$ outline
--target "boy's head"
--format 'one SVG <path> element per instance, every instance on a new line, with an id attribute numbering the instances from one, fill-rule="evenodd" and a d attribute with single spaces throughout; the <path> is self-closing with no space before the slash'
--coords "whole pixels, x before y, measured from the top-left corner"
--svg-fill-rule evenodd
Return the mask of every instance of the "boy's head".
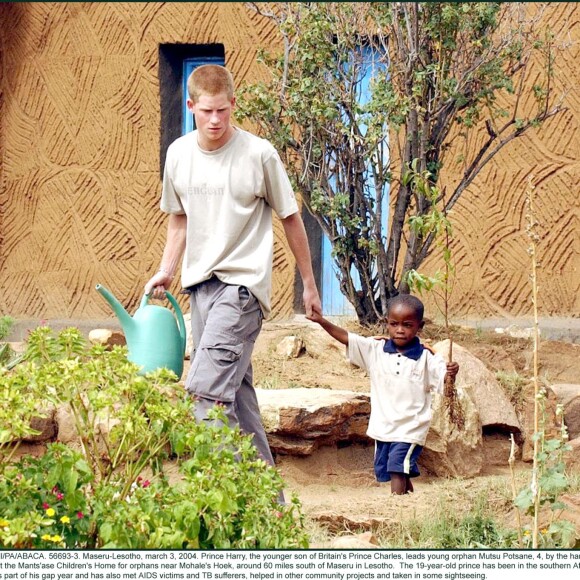
<path id="1" fill-rule="evenodd" d="M 406 294 L 400 294 L 388 300 L 387 309 L 387 324 L 390 337 L 397 347 L 405 347 L 412 341 L 424 325 L 423 314 L 424 316 L 424 305 L 417 297 Z"/>
<path id="2" fill-rule="evenodd" d="M 189 97 L 193 103 L 197 103 L 201 95 L 215 96 L 221 94 L 226 94 L 230 102 L 234 97 L 234 83 L 232 75 L 225 67 L 218 65 L 203 65 L 194 69 L 188 79 L 187 85 Z"/>

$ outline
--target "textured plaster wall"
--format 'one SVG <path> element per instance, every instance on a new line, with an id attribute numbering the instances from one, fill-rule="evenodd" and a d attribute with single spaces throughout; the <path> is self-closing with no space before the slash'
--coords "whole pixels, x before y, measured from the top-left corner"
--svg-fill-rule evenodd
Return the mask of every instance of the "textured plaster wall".
<path id="1" fill-rule="evenodd" d="M 145 282 L 158 266 L 165 238 L 166 218 L 158 209 L 160 190 L 160 105 L 158 71 L 158 45 L 168 43 L 225 44 L 226 62 L 237 82 L 257 78 L 256 52 L 259 45 L 271 44 L 270 34 L 241 3 L 28 3 L 0 5 L 1 86 L 0 155 L 1 169 L 0 312 L 24 318 L 103 318 L 110 314 L 108 306 L 94 290 L 97 281 L 110 288 L 129 308 L 136 308 Z M 295 262 L 285 244 L 281 243 L 281 225 L 276 223 L 274 306 L 280 316 L 292 313 Z"/>
<path id="2" fill-rule="evenodd" d="M 0 3 L 0 313 L 22 318 L 102 318 L 110 315 L 109 308 L 93 289 L 97 282 L 109 287 L 131 309 L 137 306 L 145 280 L 157 269 L 165 239 L 165 217 L 158 209 L 160 190 L 160 113 L 158 55 L 160 43 L 224 44 L 227 64 L 237 81 L 258 79 L 257 48 L 275 43 L 274 31 L 239 3 L 86 3 Z M 560 63 L 562 75 L 571 88 L 567 112 L 505 149 L 476 180 L 453 211 L 458 279 L 452 295 L 456 315 L 520 315 L 530 312 L 524 201 L 528 173 L 536 175 L 540 222 L 544 233 L 540 245 L 542 268 L 540 275 L 542 314 L 566 316 L 579 314 L 578 188 L 580 167 L 578 32 L 580 11 L 573 3 L 554 3 L 548 19 L 559 32 L 567 31 L 575 43 Z M 292 314 L 294 297 L 294 262 L 283 240 L 280 223 L 276 223 L 275 273 L 273 299 L 275 316 L 284 317 Z"/>

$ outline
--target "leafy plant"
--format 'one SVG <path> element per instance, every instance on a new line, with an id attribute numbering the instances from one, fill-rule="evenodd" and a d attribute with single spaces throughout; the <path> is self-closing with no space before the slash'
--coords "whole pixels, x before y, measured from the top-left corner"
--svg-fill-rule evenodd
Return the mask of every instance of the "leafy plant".
<path id="1" fill-rule="evenodd" d="M 15 321 L 12 317 L 5 315 L 0 316 L 0 340 L 5 339 L 8 335 Z"/>
<path id="2" fill-rule="evenodd" d="M 281 151 L 296 189 L 330 241 L 341 290 L 353 306 L 362 325 L 373 325 L 385 316 L 388 298 L 409 289 L 409 271 L 417 271 L 432 251 L 437 232 L 408 228 L 409 218 L 425 221 L 434 208 L 446 216 L 489 161 L 511 142 L 564 110 L 554 87 L 556 42 L 550 32 L 537 27 L 543 11 L 531 18 L 522 3 L 490 2 L 374 2 L 246 3 L 248 7 L 272 23 L 278 31 L 283 49 L 277 54 L 261 52 L 259 57 L 269 75 L 267 80 L 243 87 L 238 97 L 237 119 L 249 121 Z M 428 186 L 449 185 L 449 196 L 432 200 L 420 189 L 421 181 L 407 178 L 410 170 L 429 175 Z M 534 86 L 529 81 L 531 63 L 538 67 Z M 467 152 L 460 160 L 450 158 L 460 146 Z M 532 104 L 525 114 L 520 105 L 524 101 Z M 480 144 L 472 150 L 466 143 L 475 141 Z"/>
<path id="3" fill-rule="evenodd" d="M 125 348 L 115 347 L 110 351 L 101 346 L 88 347 L 77 329 L 66 329 L 55 337 L 47 326 L 31 332 L 24 362 L 10 372 L 4 370 L 0 376 L 0 413 L 2 421 L 0 449 L 5 454 L 0 466 L 0 548 L 87 548 L 102 547 L 124 549 L 155 548 L 304 548 L 308 544 L 297 499 L 284 506 L 277 503 L 283 484 L 279 473 L 259 458 L 250 438 L 229 427 L 221 409 L 214 409 L 211 424 L 194 422 L 191 401 L 169 371 L 162 370 L 141 377 L 136 366 L 127 360 Z M 79 442 L 77 450 L 57 442 L 48 445 L 47 453 L 41 458 L 24 457 L 17 462 L 12 461 L 15 442 L 31 432 L 30 423 L 39 401 L 49 401 L 63 410 L 67 408 Z M 165 467 L 169 458 L 178 465 L 179 480 L 170 482 Z"/>
<path id="4" fill-rule="evenodd" d="M 531 516 L 532 524 L 523 534 L 532 548 L 547 547 L 570 547 L 570 542 L 575 538 L 575 530 L 572 523 L 558 518 L 566 506 L 559 499 L 560 495 L 569 488 L 569 482 L 565 470 L 564 453 L 572 449 L 567 443 L 568 437 L 567 429 L 563 419 L 563 408 L 559 404 L 556 415 L 560 417 L 560 428 L 559 437 L 552 439 L 546 438 L 546 390 L 539 385 L 539 339 L 538 306 L 539 291 L 537 281 L 538 262 L 537 257 L 537 244 L 540 239 L 539 225 L 535 217 L 533 176 L 529 176 L 526 195 L 527 209 L 527 232 L 530 243 L 528 250 L 530 256 L 532 297 L 534 323 L 533 330 L 534 429 L 533 442 L 533 467 L 530 485 L 521 490 L 514 500 L 514 504 L 519 511 Z M 552 516 L 549 527 L 539 530 L 540 512 L 543 506 L 549 506 Z"/>

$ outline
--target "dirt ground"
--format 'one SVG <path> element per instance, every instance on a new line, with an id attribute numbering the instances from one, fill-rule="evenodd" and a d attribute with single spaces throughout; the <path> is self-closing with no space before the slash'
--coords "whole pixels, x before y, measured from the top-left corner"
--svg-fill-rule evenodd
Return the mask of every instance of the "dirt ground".
<path id="1" fill-rule="evenodd" d="M 372 468 L 373 447 L 361 445 L 351 445 L 343 448 L 323 448 L 308 458 L 277 457 L 277 463 L 287 483 L 288 492 L 297 494 L 308 517 L 333 535 L 354 532 L 394 528 L 403 519 L 426 517 L 449 502 L 450 509 L 456 512 L 469 507 L 479 494 L 490 504 L 497 504 L 498 513 L 509 512 L 511 495 L 508 464 L 488 463 L 482 475 L 471 480 L 451 480 L 422 476 L 416 480 L 415 493 L 410 496 L 398 497 L 390 495 L 388 484 L 376 484 Z M 255 348 L 253 362 L 256 387 L 272 389 L 299 387 L 317 387 L 369 392 L 369 384 L 365 373 L 346 362 L 343 347 L 331 339 L 318 326 L 299 319 L 295 322 L 266 323 Z M 482 360 L 492 372 L 515 373 L 527 379 L 533 376 L 532 340 L 523 338 L 515 338 L 489 330 L 453 326 L 454 341 Z M 541 384 L 580 383 L 580 345 L 569 342 L 541 340 L 539 355 L 539 375 Z M 304 342 L 304 348 L 299 357 L 288 359 L 276 352 L 280 341 L 287 336 L 297 336 Z M 422 337 L 428 345 L 446 338 L 445 330 L 431 323 L 426 325 Z M 354 321 L 337 319 L 337 323 L 362 334 L 382 334 L 382 328 L 363 330 Z M 517 471 L 523 482 L 530 473 L 530 463 L 518 462 Z M 531 380 L 520 396 L 526 398 L 533 397 Z M 327 540 L 321 539 L 319 545 L 324 547 Z"/>

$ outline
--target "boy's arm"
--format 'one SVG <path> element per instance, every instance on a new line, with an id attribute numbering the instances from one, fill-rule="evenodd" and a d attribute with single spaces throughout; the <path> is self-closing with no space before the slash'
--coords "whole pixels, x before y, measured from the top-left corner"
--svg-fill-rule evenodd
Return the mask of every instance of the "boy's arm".
<path id="1" fill-rule="evenodd" d="M 307 314 L 307 319 L 317 323 L 331 336 L 336 340 L 346 346 L 348 346 L 348 331 L 343 328 L 336 325 L 330 322 L 317 312 L 313 312 L 309 317 Z"/>

